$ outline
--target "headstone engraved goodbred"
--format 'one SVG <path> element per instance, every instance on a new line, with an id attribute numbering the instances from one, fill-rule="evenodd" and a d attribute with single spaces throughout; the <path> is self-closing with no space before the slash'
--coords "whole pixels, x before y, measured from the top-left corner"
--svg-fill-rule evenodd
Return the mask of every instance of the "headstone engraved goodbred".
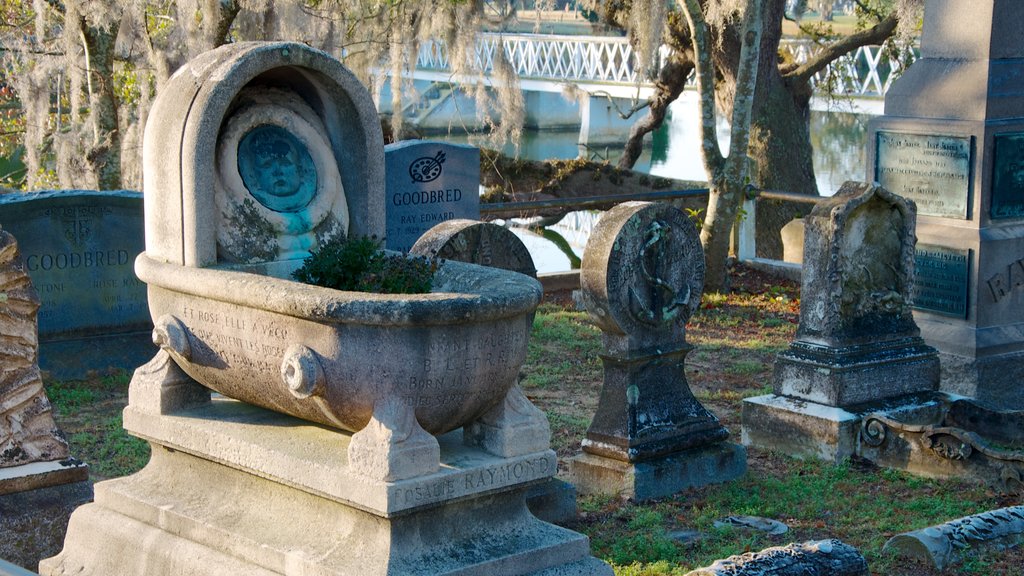
<path id="1" fill-rule="evenodd" d="M 419 237 L 430 228 L 442 222 L 457 219 L 478 220 L 480 216 L 479 203 L 480 164 L 479 148 L 434 141 L 404 141 L 385 146 L 386 182 L 386 211 L 387 217 L 386 248 L 407 253 Z"/>
<path id="2" fill-rule="evenodd" d="M 112 192 L 65 190 L 55 191 L 0 195 L 0 225 L 19 238 L 24 265 L 40 296 L 39 327 L 41 367 L 59 377 L 83 377 L 88 370 L 104 370 L 110 367 L 132 368 L 155 352 L 148 335 L 153 323 L 150 319 L 145 285 L 134 275 L 134 259 L 144 248 L 141 193 L 128 191 Z M 105 337 L 106 346 L 97 344 Z"/>
<path id="3" fill-rule="evenodd" d="M 915 134 L 885 131 L 878 131 L 877 140 L 876 180 L 886 189 L 915 201 L 919 214 L 963 219 L 967 218 L 971 189 L 971 164 L 973 139 L 966 137 Z"/>
<path id="4" fill-rule="evenodd" d="M 582 300 L 593 321 L 602 329 L 605 351 L 602 356 L 604 379 L 599 405 L 583 443 L 584 454 L 573 460 L 573 473 L 580 493 L 617 493 L 641 500 L 668 495 L 689 487 L 730 480 L 742 474 L 746 465 L 744 449 L 724 442 L 729 432 L 691 393 L 684 374 L 684 359 L 692 347 L 685 340 L 685 324 L 700 304 L 704 275 L 704 256 L 695 227 L 681 211 L 667 204 L 627 202 L 605 213 L 595 229 L 584 254 L 581 281 Z"/>
<path id="5" fill-rule="evenodd" d="M 336 237 L 382 236 L 385 226 L 384 149 L 378 116 L 366 87 L 336 59 L 300 43 L 241 41 L 202 54 L 172 76 L 155 101 L 144 135 L 146 249 L 134 266 L 147 288 L 158 353 L 134 373 L 123 418 L 125 429 L 153 444 L 149 463 L 138 473 L 98 485 L 104 497 L 75 511 L 62 553 L 39 564 L 41 575 L 145 574 L 149 576 L 294 573 L 471 575 L 505 573 L 611 576 L 611 568 L 590 555 L 585 536 L 538 520 L 526 508 L 526 490 L 553 477 L 558 468 L 546 416 L 525 397 L 517 382 L 541 289 L 538 281 L 518 273 L 449 260 L 434 268 L 431 294 L 369 294 L 300 283 L 289 277 L 305 256 Z M 426 186 L 441 178 L 448 160 L 435 153 L 405 166 L 405 178 Z"/>

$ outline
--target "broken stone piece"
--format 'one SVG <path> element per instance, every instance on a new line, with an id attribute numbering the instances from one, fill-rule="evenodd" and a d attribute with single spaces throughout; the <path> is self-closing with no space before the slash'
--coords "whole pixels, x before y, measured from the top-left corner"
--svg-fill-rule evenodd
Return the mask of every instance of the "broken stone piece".
<path id="1" fill-rule="evenodd" d="M 938 570 L 943 570 L 948 566 L 959 562 L 962 558 L 963 552 L 980 547 L 1008 548 L 1016 546 L 1024 542 L 1024 506 L 1013 506 L 961 518 L 947 523 L 897 535 L 887 541 L 882 551 L 891 551 L 899 555 L 916 557 L 928 561 Z"/>
<path id="2" fill-rule="evenodd" d="M 715 561 L 712 565 L 689 572 L 686 576 L 804 576 L 810 574 L 827 574 L 831 576 L 869 576 L 867 562 L 857 549 L 838 540 L 833 539 L 790 544 L 780 547 L 771 547 L 761 551 L 732 556 L 728 558 Z"/>

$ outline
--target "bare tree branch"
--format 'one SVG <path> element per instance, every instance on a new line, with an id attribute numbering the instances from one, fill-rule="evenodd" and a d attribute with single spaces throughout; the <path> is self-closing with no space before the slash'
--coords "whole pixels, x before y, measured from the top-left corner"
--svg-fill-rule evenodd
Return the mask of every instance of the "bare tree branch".
<path id="1" fill-rule="evenodd" d="M 860 47 L 870 45 L 882 43 L 892 35 L 898 24 L 898 18 L 894 12 L 869 29 L 852 34 L 825 46 L 822 50 L 812 57 L 804 64 L 785 74 L 784 78 L 789 82 L 798 83 L 808 82 L 812 77 L 836 60 Z"/>

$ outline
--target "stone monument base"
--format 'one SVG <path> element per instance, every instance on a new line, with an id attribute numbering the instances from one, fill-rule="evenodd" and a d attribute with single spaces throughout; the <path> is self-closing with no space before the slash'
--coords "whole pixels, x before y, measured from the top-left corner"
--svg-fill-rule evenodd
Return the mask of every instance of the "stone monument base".
<path id="1" fill-rule="evenodd" d="M 990 357 L 974 359 L 952 354 L 939 352 L 942 365 L 940 389 L 945 392 L 972 398 L 994 409 L 1024 410 L 1024 396 L 1021 392 L 1021 384 L 1024 380 L 1024 352 L 1006 354 Z"/>
<path id="2" fill-rule="evenodd" d="M 940 369 L 937 352 L 917 336 L 890 341 L 841 347 L 832 347 L 799 341 L 793 342 L 788 350 L 778 355 L 775 370 L 775 394 L 800 398 L 831 406 L 845 406 L 934 390 Z"/>
<path id="3" fill-rule="evenodd" d="M 571 461 L 573 479 L 580 494 L 613 494 L 639 501 L 668 496 L 689 488 L 730 481 L 743 475 L 746 470 L 746 451 L 744 447 L 736 444 L 722 442 L 670 454 L 665 457 L 633 463 L 623 461 L 584 452 Z"/>
<path id="4" fill-rule="evenodd" d="M 526 508 L 526 490 L 555 474 L 556 455 L 550 450 L 504 459 L 463 444 L 461 430 L 439 437 L 442 469 L 432 474 L 388 483 L 357 475 L 348 468 L 347 447 L 351 435 L 217 396 L 209 404 L 159 416 L 129 406 L 125 413 L 125 429 L 150 441 L 154 451 L 148 466 L 134 475 L 96 484 L 96 503 L 81 508 L 72 517 L 63 552 L 39 565 L 43 575 L 262 575 L 306 573 L 367 576 L 391 574 L 458 575 L 612 575 L 610 567 L 590 556 L 587 537 L 536 519 Z"/>
<path id="5" fill-rule="evenodd" d="M 860 420 L 859 416 L 844 409 L 777 395 L 772 394 L 744 399 L 742 406 L 742 443 L 747 446 L 776 451 L 800 458 L 811 458 L 834 462 L 838 462 L 855 454 Z"/>
<path id="6" fill-rule="evenodd" d="M 78 507 L 92 500 L 93 495 L 92 486 L 88 479 L 88 467 L 74 459 L 61 462 L 38 462 L 10 468 L 0 469 L 0 531 L 4 536 L 0 540 L 0 558 L 22 567 L 35 570 L 40 560 L 59 552 L 71 514 Z"/>

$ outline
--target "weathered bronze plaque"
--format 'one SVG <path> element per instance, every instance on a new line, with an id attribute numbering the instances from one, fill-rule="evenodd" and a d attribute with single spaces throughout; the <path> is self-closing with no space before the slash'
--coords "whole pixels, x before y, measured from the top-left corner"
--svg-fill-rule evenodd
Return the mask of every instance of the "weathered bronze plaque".
<path id="1" fill-rule="evenodd" d="M 916 276 L 912 297 L 914 308 L 944 315 L 960 318 L 966 318 L 970 259 L 971 250 L 958 250 L 941 246 L 918 244 L 916 248 L 915 261 Z"/>
<path id="2" fill-rule="evenodd" d="M 1024 218 L 1024 133 L 995 135 L 994 139 L 993 179 L 990 212 L 990 218 L 995 219 Z"/>
<path id="3" fill-rule="evenodd" d="M 877 134 L 877 149 L 875 179 L 888 190 L 912 200 L 917 204 L 918 214 L 950 218 L 967 219 L 971 187 L 972 137 L 963 137 L 936 135 L 922 135 L 880 131 Z"/>

